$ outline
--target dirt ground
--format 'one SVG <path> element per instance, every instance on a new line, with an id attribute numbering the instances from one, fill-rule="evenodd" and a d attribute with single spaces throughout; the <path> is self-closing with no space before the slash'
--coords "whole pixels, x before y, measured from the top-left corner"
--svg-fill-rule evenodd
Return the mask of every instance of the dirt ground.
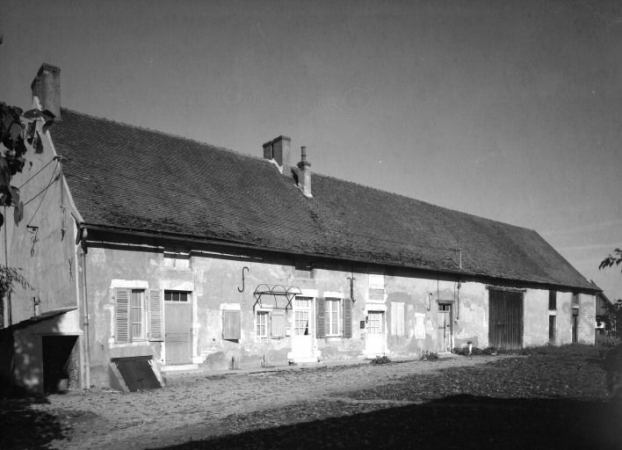
<path id="1" fill-rule="evenodd" d="M 113 449 L 276 448 L 526 448 L 577 448 L 622 449 L 622 402 L 614 399 L 607 387 L 607 374 L 596 352 L 583 350 L 574 354 L 515 356 L 457 356 L 434 361 L 403 361 L 380 365 L 366 363 L 312 367 L 278 368 L 260 371 L 236 371 L 168 377 L 166 388 L 127 394 L 111 391 L 74 392 L 37 399 L 4 400 L 0 422 L 2 435 L 0 448 Z"/>

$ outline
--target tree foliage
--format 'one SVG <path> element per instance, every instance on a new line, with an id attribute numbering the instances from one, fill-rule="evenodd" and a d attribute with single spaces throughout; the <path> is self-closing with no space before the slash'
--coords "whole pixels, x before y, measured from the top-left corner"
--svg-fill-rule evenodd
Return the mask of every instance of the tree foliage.
<path id="1" fill-rule="evenodd" d="M 35 122 L 41 118 L 44 122 L 42 132 L 46 131 L 53 122 L 54 116 L 51 112 L 35 109 L 24 112 L 21 108 L 10 106 L 0 101 L 0 206 L 14 207 L 14 220 L 17 226 L 23 217 L 23 203 L 20 197 L 19 189 L 11 184 L 13 176 L 22 171 L 26 163 L 25 157 L 28 147 L 33 147 L 38 153 L 42 148 L 42 139 Z M 0 228 L 4 223 L 5 217 L 0 213 Z"/>
<path id="2" fill-rule="evenodd" d="M 21 285 L 23 288 L 27 288 L 30 286 L 27 280 L 20 274 L 18 269 L 13 268 L 0 265 L 0 297 L 3 297 L 13 291 L 13 287 L 17 284 Z"/>
<path id="3" fill-rule="evenodd" d="M 622 262 L 622 248 L 616 248 L 613 253 L 607 256 L 600 264 L 598 269 L 610 268 L 608 267 L 619 266 Z"/>

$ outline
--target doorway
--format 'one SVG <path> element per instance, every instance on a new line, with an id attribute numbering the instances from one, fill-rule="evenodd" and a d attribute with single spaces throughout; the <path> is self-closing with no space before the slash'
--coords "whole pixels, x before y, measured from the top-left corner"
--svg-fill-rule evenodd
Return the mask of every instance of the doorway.
<path id="1" fill-rule="evenodd" d="M 372 357 L 381 356 L 385 354 L 385 335 L 386 337 L 384 319 L 385 321 L 385 315 L 383 311 L 368 311 L 367 318 L 367 331 L 365 352 L 367 356 Z"/>
<path id="2" fill-rule="evenodd" d="M 190 364 L 192 361 L 192 305 L 190 301 L 191 293 L 183 291 L 165 291 L 165 333 L 164 338 L 166 365 L 175 365 Z"/>
<path id="3" fill-rule="evenodd" d="M 291 356 L 293 360 L 297 361 L 314 360 L 314 338 L 315 328 L 313 318 L 313 298 L 309 297 L 296 297 L 294 300 L 294 320 L 292 338 L 291 342 L 292 346 Z"/>
<path id="4" fill-rule="evenodd" d="M 79 373 L 78 336 L 42 336 L 43 381 L 44 387 L 44 392 L 51 393 L 62 392 L 71 389 L 79 388 Z"/>
<path id="5" fill-rule="evenodd" d="M 509 350 L 522 348 L 523 334 L 523 292 L 495 290 L 489 289 L 489 345 L 495 348 Z"/>
<path id="6" fill-rule="evenodd" d="M 452 347 L 453 336 L 452 315 L 452 303 L 439 303 L 438 306 L 438 351 L 443 352 L 451 351 Z"/>

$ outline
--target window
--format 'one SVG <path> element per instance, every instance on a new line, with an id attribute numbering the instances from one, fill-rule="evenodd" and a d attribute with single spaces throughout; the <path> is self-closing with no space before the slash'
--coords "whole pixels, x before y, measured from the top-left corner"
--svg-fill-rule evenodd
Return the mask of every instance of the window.
<path id="1" fill-rule="evenodd" d="M 160 290 L 153 290 L 149 292 L 149 298 L 147 302 L 145 289 L 115 289 L 115 339 L 117 343 L 128 343 L 144 341 L 148 340 L 153 341 L 158 341 L 162 340 L 162 306 Z"/>
<path id="2" fill-rule="evenodd" d="M 370 311 L 368 314 L 368 334 L 383 334 L 383 312 L 377 311 Z"/>
<path id="3" fill-rule="evenodd" d="M 186 291 L 172 291 L 169 290 L 165 291 L 165 301 L 170 302 L 188 302 L 189 300 L 189 295 L 190 293 Z"/>
<path id="4" fill-rule="evenodd" d="M 270 338 L 279 339 L 284 337 L 286 333 L 286 318 L 284 310 L 273 310 L 269 311 L 263 310 L 256 311 L 256 334 L 258 338 Z"/>
<path id="5" fill-rule="evenodd" d="M 549 292 L 549 310 L 556 310 L 557 308 L 557 291 L 551 290 Z"/>
<path id="6" fill-rule="evenodd" d="M 326 299 L 325 304 L 326 336 L 341 336 L 341 299 Z"/>
<path id="7" fill-rule="evenodd" d="M 369 274 L 369 300 L 384 301 L 384 297 L 385 283 L 384 275 L 379 275 Z"/>
<path id="8" fill-rule="evenodd" d="M 191 253 L 177 250 L 165 250 L 163 262 L 165 267 L 172 267 L 186 269 L 190 268 L 190 254 Z"/>
<path id="9" fill-rule="evenodd" d="M 268 338 L 268 327 L 269 311 L 257 311 L 256 322 L 256 329 L 257 337 L 262 338 Z"/>
<path id="10" fill-rule="evenodd" d="M 337 337 L 352 338 L 352 301 L 348 298 L 316 298 L 316 338 Z"/>
<path id="11" fill-rule="evenodd" d="M 130 340 L 144 340 L 144 291 L 140 290 L 132 290 L 130 296 L 130 322 L 131 326 L 130 331 Z"/>

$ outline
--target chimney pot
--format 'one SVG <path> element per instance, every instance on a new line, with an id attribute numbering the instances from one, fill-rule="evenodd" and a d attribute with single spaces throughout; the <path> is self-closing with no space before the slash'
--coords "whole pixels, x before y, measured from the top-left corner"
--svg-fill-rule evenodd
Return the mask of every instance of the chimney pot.
<path id="1" fill-rule="evenodd" d="M 297 165 L 299 170 L 298 179 L 298 185 L 301 190 L 306 197 L 312 197 L 311 186 L 311 163 L 306 160 L 306 148 L 304 145 L 301 149 L 301 161 Z"/>
<path id="2" fill-rule="evenodd" d="M 32 95 L 37 97 L 43 110 L 48 110 L 54 114 L 56 120 L 61 120 L 60 87 L 60 68 L 58 67 L 45 63 L 41 65 L 35 78 L 31 84 Z"/>

